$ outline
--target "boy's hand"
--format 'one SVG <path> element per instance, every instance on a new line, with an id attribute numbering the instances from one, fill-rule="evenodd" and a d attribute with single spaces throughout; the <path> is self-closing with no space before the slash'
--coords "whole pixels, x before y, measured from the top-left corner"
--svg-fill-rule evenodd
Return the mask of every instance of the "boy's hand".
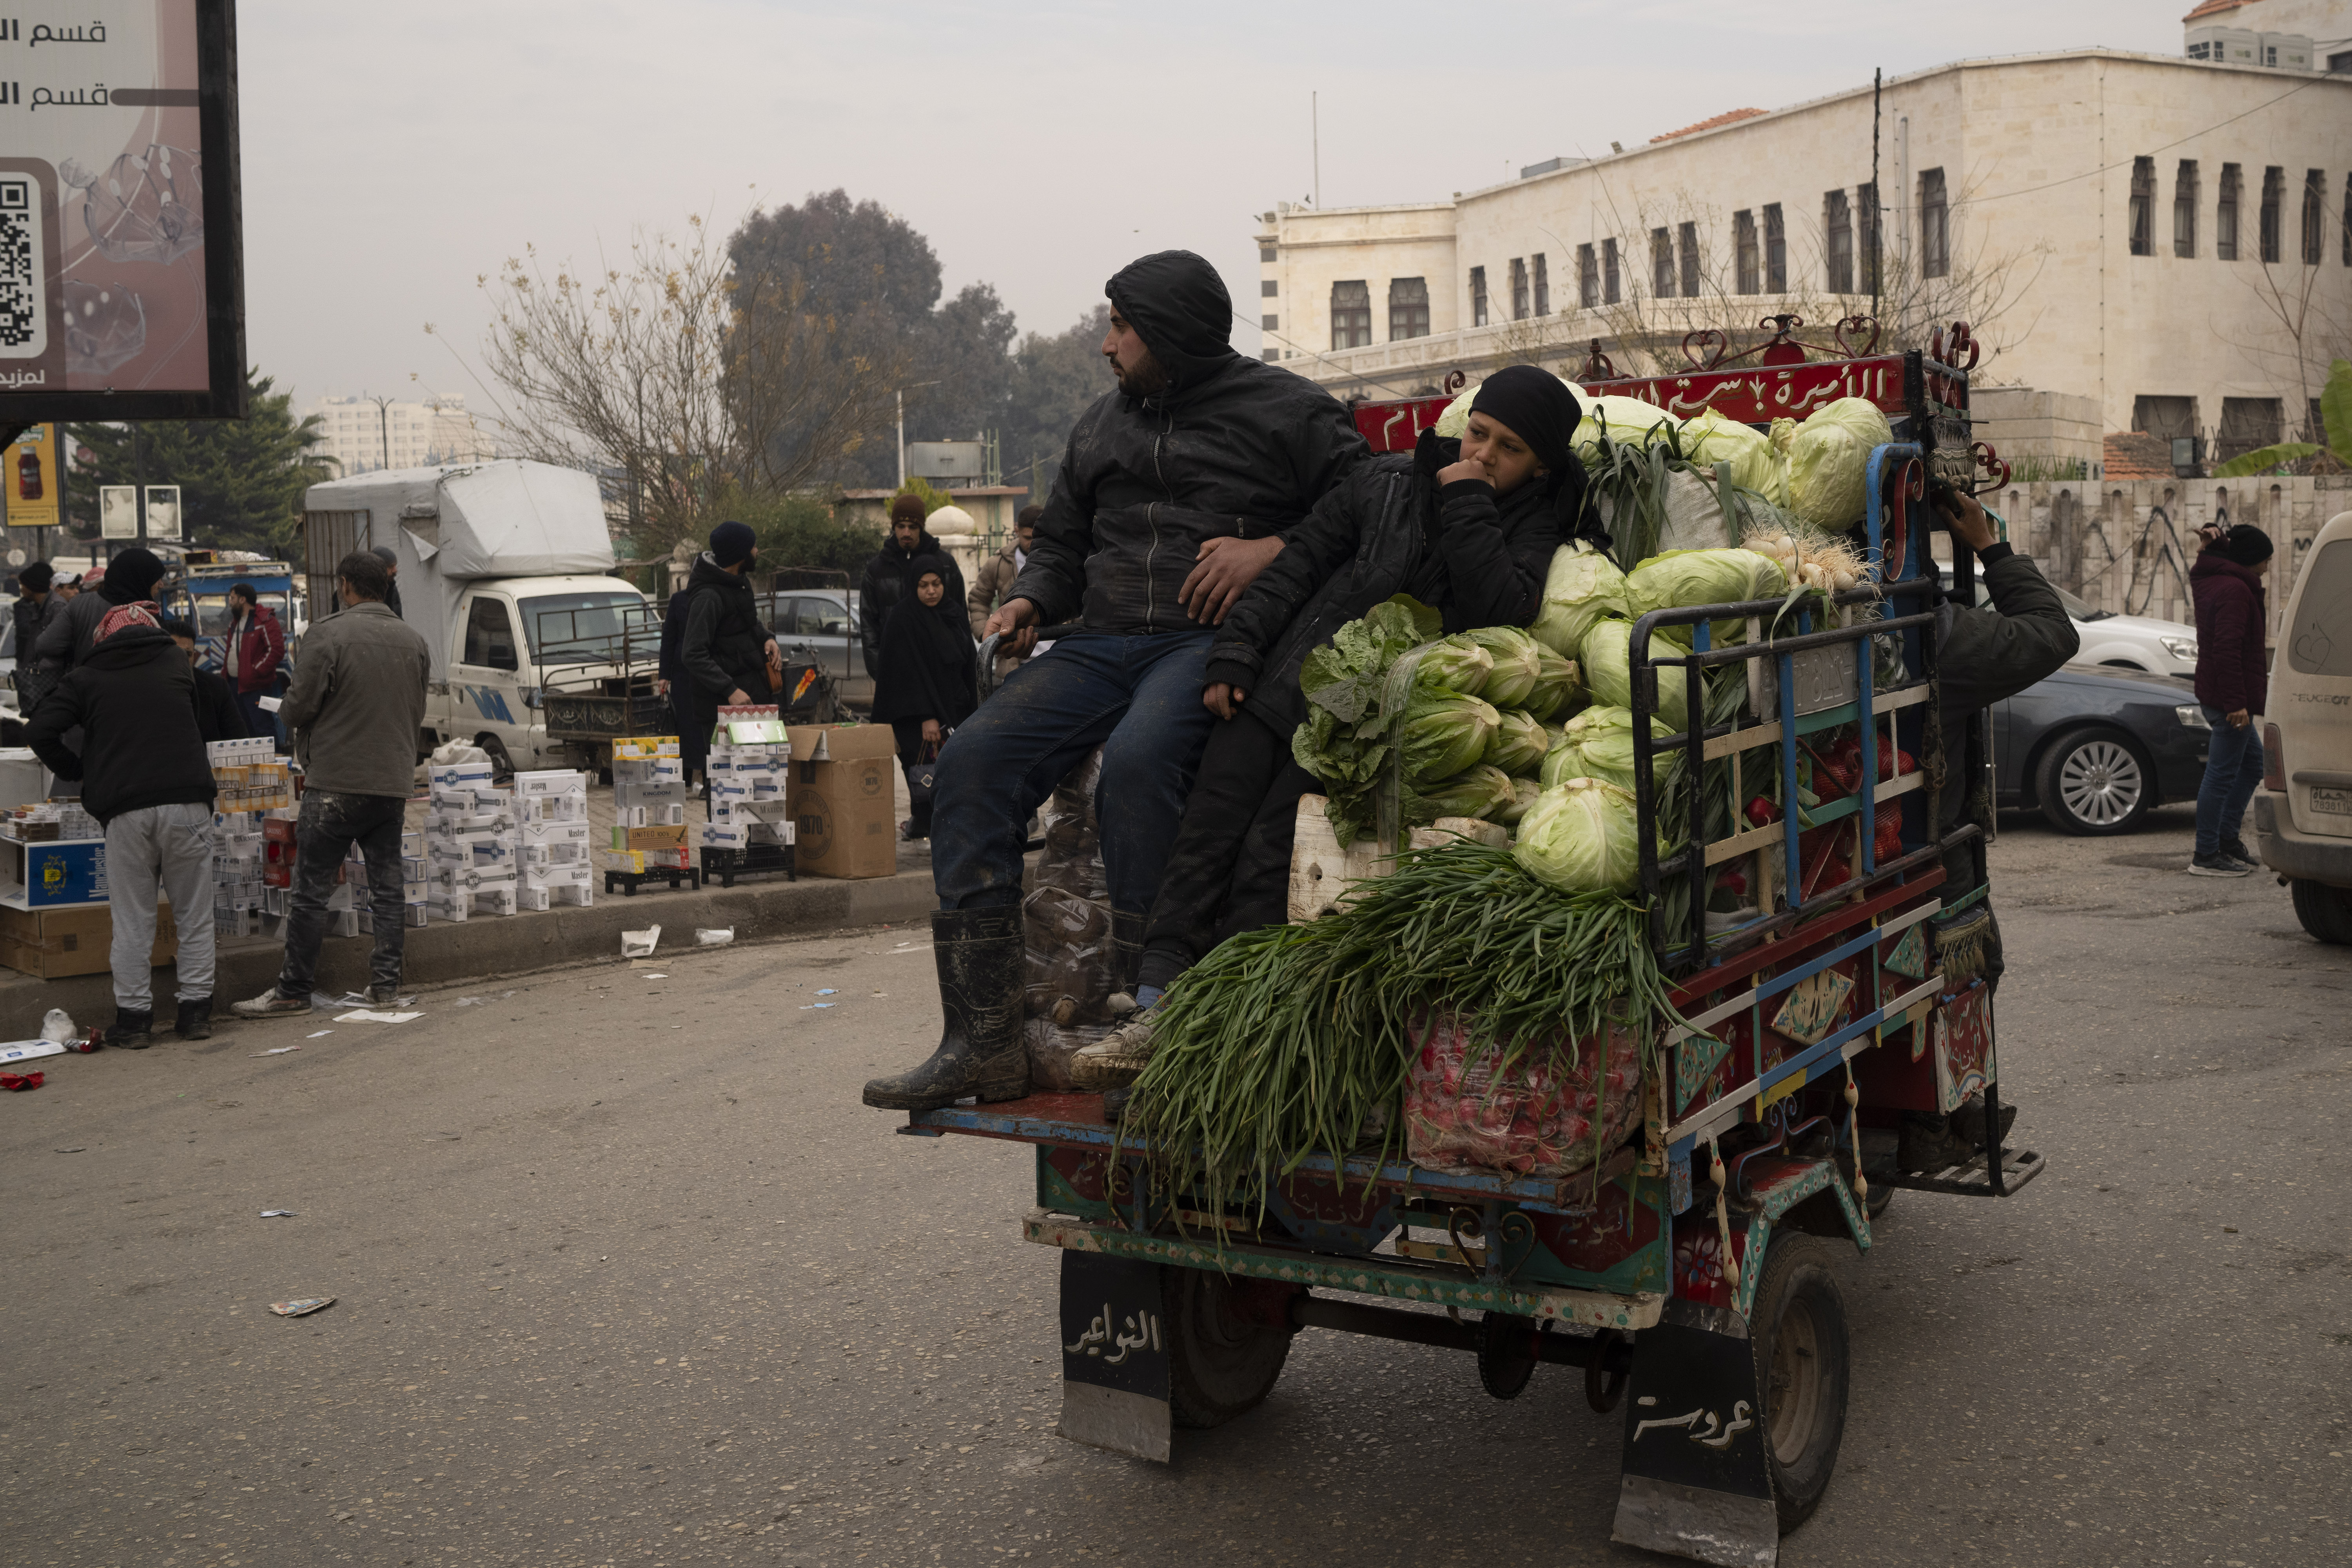
<path id="1" fill-rule="evenodd" d="M 1213 626 L 1221 625 L 1232 605 L 1284 547 L 1279 536 L 1255 540 L 1219 537 L 1207 540 L 1200 546 L 1197 563 L 1180 589 L 1180 599 L 1192 619 Z"/>
<path id="2" fill-rule="evenodd" d="M 1436 476 L 1436 481 L 1441 488 L 1455 482 L 1470 480 L 1491 484 L 1491 476 L 1486 465 L 1475 460 L 1464 459 L 1440 469 Z"/>

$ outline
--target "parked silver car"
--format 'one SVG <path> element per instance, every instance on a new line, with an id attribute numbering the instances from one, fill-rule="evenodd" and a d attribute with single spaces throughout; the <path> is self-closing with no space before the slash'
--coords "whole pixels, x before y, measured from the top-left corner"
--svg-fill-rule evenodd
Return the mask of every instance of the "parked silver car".
<path id="1" fill-rule="evenodd" d="M 808 646 L 834 683 L 841 704 L 861 713 L 871 710 L 875 685 L 864 659 L 854 594 L 841 589 L 778 589 L 763 596 L 762 612 L 782 641 Z"/>

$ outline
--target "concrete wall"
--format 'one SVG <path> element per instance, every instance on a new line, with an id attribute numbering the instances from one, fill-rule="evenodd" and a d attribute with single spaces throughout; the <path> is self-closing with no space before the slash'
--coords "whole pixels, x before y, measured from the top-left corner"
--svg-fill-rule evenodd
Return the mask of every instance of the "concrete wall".
<path id="1" fill-rule="evenodd" d="M 2128 430 L 2138 395 L 2194 396 L 2200 426 L 2218 426 L 2224 396 L 2280 398 L 2288 428 L 2299 426 L 2331 356 L 2352 352 L 2352 268 L 2343 262 L 2341 218 L 2352 144 L 2352 77 L 2236 68 L 2104 49 L 1939 66 L 1885 84 L 1881 150 L 1890 297 L 1881 348 L 1923 346 L 1930 326 L 1967 317 L 1985 344 L 1978 378 L 2095 398 L 2102 429 Z M 1674 356 L 1682 333 L 1701 326 L 1749 331 L 1758 318 L 1785 306 L 1809 318 L 1801 336 L 1822 341 L 1837 314 L 1871 310 L 1867 293 L 1829 294 L 1824 195 L 1870 180 L 1873 100 L 1866 87 L 1424 206 L 1275 211 L 1260 224 L 1285 311 L 1280 363 L 1344 393 L 1396 396 L 1459 367 L 1475 377 L 1501 363 L 1528 359 L 1576 374 L 1590 339 L 1648 338 Z M 1377 339 L 1386 337 L 1381 280 L 1398 275 L 1431 277 L 1433 337 L 1335 353 L 1328 348 L 1328 297 L 1336 279 L 1371 281 Z M 1732 215 L 1769 205 L 1784 213 L 1789 286 L 1784 295 L 1737 293 Z M 1508 317 L 1508 262 L 1542 253 L 1550 263 L 1552 317 L 1469 327 L 1469 271 L 1484 265 L 1497 316 Z M 1650 284 L 1650 231 L 1695 224 L 1704 258 L 1699 298 L 1656 298 Z M 1919 177 L 1938 168 L 1948 189 L 1950 272 L 1940 280 L 1919 277 Z M 1616 307 L 1578 307 L 1576 247 L 1614 237 L 1624 257 L 1623 298 Z M 2223 163 L 2241 168 L 2240 261 L 2215 260 L 2213 238 Z M 2199 163 L 2197 254 L 2173 255 L 2172 204 L 2181 159 Z M 2130 254 L 2129 212 L 2135 156 L 2156 160 L 2151 255 Z M 2282 263 L 2256 261 L 2263 173 L 2284 170 Z M 2306 169 L 2325 178 L 2323 258 L 2315 269 L 2300 262 L 2300 195 Z M 2263 302 L 2264 290 L 2308 303 L 2313 330 L 2299 347 Z M 1639 355 L 1618 354 L 1621 372 L 1648 370 Z"/>
<path id="2" fill-rule="evenodd" d="M 1993 386 L 1971 389 L 1972 434 L 2014 467 L 2027 460 L 2083 463 L 2085 475 L 2097 476 L 2104 458 L 2100 405 L 2093 398 L 2012 386 Z"/>

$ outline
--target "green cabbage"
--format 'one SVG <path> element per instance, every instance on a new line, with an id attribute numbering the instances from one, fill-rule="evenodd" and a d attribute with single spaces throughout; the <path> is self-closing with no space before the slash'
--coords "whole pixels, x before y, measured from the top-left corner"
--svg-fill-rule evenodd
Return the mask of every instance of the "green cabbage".
<path id="1" fill-rule="evenodd" d="M 1404 804 L 1405 821 L 1412 825 L 1426 826 L 1445 816 L 1496 820 L 1500 813 L 1516 807 L 1517 797 L 1512 780 L 1492 766 L 1475 765 L 1459 773 L 1410 793 Z"/>
<path id="2" fill-rule="evenodd" d="M 1479 696 L 1494 668 L 1494 657 L 1467 633 L 1443 638 L 1423 652 L 1413 672 L 1414 689 L 1423 692 Z"/>
<path id="3" fill-rule="evenodd" d="M 1292 757 L 1323 784 L 1328 797 L 1328 816 L 1342 844 L 1351 842 L 1370 826 L 1373 792 L 1388 756 L 1387 731 L 1380 707 L 1385 678 L 1400 656 L 1440 635 L 1442 621 L 1438 613 L 1402 594 L 1372 608 L 1361 618 L 1340 626 L 1330 640 L 1309 651 L 1302 662 L 1300 682 L 1307 717 L 1292 736 Z"/>
<path id="4" fill-rule="evenodd" d="M 1541 786 L 1535 779 L 1521 777 L 1511 780 L 1515 795 L 1514 802 L 1496 813 L 1490 819 L 1507 825 L 1517 825 L 1541 793 Z"/>
<path id="5" fill-rule="evenodd" d="M 1573 444 L 1580 458 L 1590 463 L 1597 454 L 1600 438 L 1604 432 L 1612 443 L 1643 445 L 1654 426 L 1678 426 L 1681 422 L 1665 410 L 1634 398 L 1611 395 L 1581 398 L 1585 415 L 1574 433 Z"/>
<path id="6" fill-rule="evenodd" d="M 1548 749 L 1548 738 L 1541 723 L 1527 711 L 1505 709 L 1482 760 L 1509 776 L 1532 775 L 1542 763 Z"/>
<path id="7" fill-rule="evenodd" d="M 1521 867 L 1533 878 L 1562 891 L 1630 890 L 1639 878 L 1639 818 L 1633 795 L 1614 784 L 1591 778 L 1578 778 L 1543 791 L 1519 821 L 1514 855 Z"/>
<path id="8" fill-rule="evenodd" d="M 1631 622 L 1606 619 L 1596 624 L 1586 635 L 1579 661 L 1581 673 L 1596 700 L 1602 705 L 1631 709 L 1632 701 L 1630 655 Z M 1658 707 L 1654 717 L 1664 721 L 1675 733 L 1685 731 L 1688 719 L 1685 670 L 1680 668 L 1657 668 Z M 1653 661 L 1661 657 L 1679 657 L 1678 650 L 1663 637 L 1653 636 L 1650 654 Z"/>
<path id="9" fill-rule="evenodd" d="M 1630 792 L 1634 790 L 1635 769 L 1632 712 L 1622 707 L 1592 707 L 1570 720 L 1542 761 L 1538 778 L 1547 789 L 1578 777 L 1600 779 Z M 1653 776 L 1661 797 L 1672 788 L 1684 763 L 1681 750 L 1653 751 Z M 1675 732 L 1665 722 L 1652 719 L 1653 742 L 1661 741 Z"/>
<path id="10" fill-rule="evenodd" d="M 1486 650 L 1493 660 L 1493 669 L 1475 694 L 1501 709 L 1527 706 L 1529 694 L 1539 681 L 1541 647 L 1527 631 L 1512 626 L 1473 629 L 1458 636 Z"/>
<path id="11" fill-rule="evenodd" d="M 1755 551 L 1735 548 L 1669 552 L 1640 563 L 1626 579 L 1626 595 L 1634 617 L 1656 609 L 1781 598 L 1788 587 L 1785 571 L 1776 561 Z M 1711 623 L 1710 646 L 1718 647 L 1746 637 L 1745 621 L 1724 620 Z M 1688 626 L 1661 626 L 1658 632 L 1687 648 L 1692 640 Z"/>
<path id="12" fill-rule="evenodd" d="M 1822 406 L 1790 432 L 1785 444 L 1790 466 L 1788 510 L 1801 520 L 1831 531 L 1842 531 L 1860 521 L 1865 510 L 1867 459 L 1873 448 L 1894 439 L 1888 419 L 1875 405 L 1863 398 L 1841 398 Z M 1780 429 L 1776 421 L 1774 441 L 1780 444 Z"/>
<path id="13" fill-rule="evenodd" d="M 1452 693 L 1416 690 L 1405 710 L 1396 736 L 1403 778 L 1410 784 L 1449 778 L 1479 763 L 1501 720 L 1497 710 L 1480 699 Z"/>
<path id="14" fill-rule="evenodd" d="M 1775 448 L 1768 436 L 1708 408 L 1683 424 L 1684 450 L 1693 462 L 1716 465 L 1719 471 L 1727 468 L 1732 484 L 1759 494 L 1777 507 L 1786 506 L 1788 467 L 1786 457 Z"/>
<path id="15" fill-rule="evenodd" d="M 1563 658 L 1577 658 L 1586 632 L 1593 622 L 1605 616 L 1628 616 L 1623 574 L 1607 555 L 1579 541 L 1559 547 L 1548 568 L 1541 609 L 1531 630 L 1536 639 Z"/>
<path id="16" fill-rule="evenodd" d="M 1556 720 L 1580 700 L 1582 694 L 1574 660 L 1563 658 L 1538 643 L 1538 679 L 1520 704 L 1529 712 L 1543 720 Z"/>

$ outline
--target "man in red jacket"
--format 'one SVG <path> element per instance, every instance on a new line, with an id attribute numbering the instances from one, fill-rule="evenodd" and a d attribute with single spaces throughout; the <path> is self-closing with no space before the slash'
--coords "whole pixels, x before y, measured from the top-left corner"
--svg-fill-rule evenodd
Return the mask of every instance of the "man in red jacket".
<path id="1" fill-rule="evenodd" d="M 239 583 L 232 587 L 227 597 L 232 615 L 224 659 L 224 674 L 233 688 L 249 735 L 265 736 L 277 734 L 276 718 L 259 706 L 259 699 L 274 692 L 285 650 L 285 632 L 272 610 L 259 603 L 257 590 L 250 584 Z"/>
<path id="2" fill-rule="evenodd" d="M 2208 763 L 2197 800 L 2195 848 L 2189 873 L 2201 876 L 2241 877 L 2258 869 L 2258 863 L 2239 837 L 2244 813 L 2265 768 L 2256 721 L 2265 708 L 2267 666 L 2265 599 L 2260 569 L 2273 554 L 2273 542 L 2260 529 L 2242 523 L 2210 543 L 2191 568 L 2190 585 L 2195 605 L 2199 649 L 2194 691 L 2210 727 Z"/>

